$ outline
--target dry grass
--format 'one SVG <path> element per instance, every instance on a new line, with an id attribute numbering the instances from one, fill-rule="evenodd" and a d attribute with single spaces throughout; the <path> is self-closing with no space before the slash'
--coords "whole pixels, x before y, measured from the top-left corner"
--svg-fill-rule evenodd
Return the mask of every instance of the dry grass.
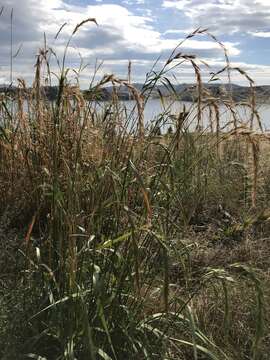
<path id="1" fill-rule="evenodd" d="M 20 90 L 14 99 L 1 98 L 0 171 L 2 200 L 0 208 L 1 283 L 4 290 L 0 292 L 1 358 L 74 359 L 267 359 L 269 339 L 269 254 L 268 247 L 270 190 L 267 177 L 270 169 L 268 164 L 269 142 L 268 135 L 254 131 L 254 119 L 258 120 L 254 101 L 253 82 L 242 70 L 238 69 L 250 82 L 252 116 L 248 125 L 236 117 L 233 102 L 227 99 L 224 103 L 235 119 L 227 132 L 221 127 L 219 110 L 220 98 L 211 98 L 201 82 L 200 61 L 175 49 L 160 71 L 149 73 L 141 93 L 128 81 L 109 74 L 92 86 L 93 100 L 85 101 L 78 87 L 68 85 L 64 63 L 59 76 L 58 98 L 54 104 L 45 100 L 41 79 L 50 77 L 49 51 L 45 47 L 37 58 L 35 79 L 32 91 L 28 91 L 24 82 L 19 80 Z M 194 67 L 198 96 L 196 116 L 179 114 L 174 124 L 172 134 L 157 138 L 157 129 L 170 120 L 165 111 L 152 127 L 145 126 L 143 115 L 148 96 L 160 81 L 171 87 L 172 97 L 178 98 L 168 77 L 173 67 L 188 61 Z M 122 112 L 116 92 L 104 113 L 96 111 L 95 93 L 108 83 L 127 87 L 136 102 L 133 119 Z M 202 129 L 201 113 L 206 105 L 210 110 L 210 133 Z M 219 43 L 224 52 L 226 66 L 223 70 L 230 77 L 231 69 L 225 48 Z M 218 41 L 205 31 L 199 29 L 188 37 L 206 35 Z M 92 18 L 75 26 L 72 36 L 87 22 Z M 192 120 L 197 131 L 190 131 L 187 125 Z"/>

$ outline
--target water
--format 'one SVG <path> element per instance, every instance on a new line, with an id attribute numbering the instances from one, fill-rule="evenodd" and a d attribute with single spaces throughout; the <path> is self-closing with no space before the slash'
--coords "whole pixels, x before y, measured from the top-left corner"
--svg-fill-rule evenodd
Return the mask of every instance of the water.
<path id="1" fill-rule="evenodd" d="M 171 125 L 174 123 L 169 114 L 177 115 L 184 110 L 190 114 L 187 119 L 187 123 L 192 128 L 196 126 L 197 116 L 197 105 L 189 102 L 170 102 L 168 99 L 164 105 L 159 99 L 149 99 L 145 106 L 144 115 L 145 126 L 155 122 L 160 116 L 161 113 L 166 120 L 166 125 L 161 124 L 161 128 L 166 130 Z M 263 129 L 266 131 L 270 131 L 270 104 L 264 104 L 260 105 L 257 105 L 256 109 L 260 117 Z M 251 117 L 251 112 L 249 108 L 238 104 L 234 109 L 236 118 L 244 124 L 248 124 Z M 223 105 L 219 105 L 220 119 L 221 127 L 229 123 L 233 124 L 234 118 L 231 112 Z M 130 100 L 132 101 L 123 101 L 122 106 L 126 111 L 130 118 L 136 120 L 137 116 L 136 105 L 136 101 Z M 202 113 L 202 123 L 204 128 L 210 128 L 209 119 L 209 109 L 205 109 Z M 259 130 L 258 124 L 256 119 L 254 119 L 254 128 Z M 101 103 L 101 108 L 106 107 L 108 103 Z"/>
<path id="2" fill-rule="evenodd" d="M 160 123 L 161 132 L 166 132 L 169 126 L 173 126 L 175 122 L 170 115 L 174 115 L 178 118 L 179 113 L 185 111 L 189 113 L 186 124 L 190 129 L 194 129 L 197 123 L 197 105 L 189 102 L 172 101 L 166 100 L 164 104 L 158 99 L 149 99 L 145 105 L 144 114 L 144 118 L 145 126 L 150 126 L 156 122 L 160 118 L 164 119 Z M 123 114 L 123 119 L 126 119 L 127 115 L 130 120 L 130 124 L 136 124 L 138 119 L 136 104 L 137 103 L 133 100 L 121 102 L 121 110 Z M 261 123 L 264 131 L 270 131 L 270 104 L 258 104 L 256 109 L 260 117 Z M 234 108 L 236 117 L 243 123 L 248 124 L 251 116 L 250 108 L 239 105 Z M 220 121 L 221 128 L 226 124 L 231 123 L 232 125 L 234 119 L 231 112 L 223 105 L 219 105 Z M 209 118 L 209 109 L 205 109 L 202 113 L 202 123 L 204 129 L 210 129 Z M 95 105 L 97 112 L 103 112 L 109 106 L 110 102 L 103 101 L 105 102 L 100 102 Z M 254 119 L 254 128 L 259 129 L 256 119 Z M 27 103 L 23 104 L 27 112 Z M 12 107 L 16 105 L 11 102 L 10 105 Z M 226 127 L 227 131 L 230 127 Z"/>

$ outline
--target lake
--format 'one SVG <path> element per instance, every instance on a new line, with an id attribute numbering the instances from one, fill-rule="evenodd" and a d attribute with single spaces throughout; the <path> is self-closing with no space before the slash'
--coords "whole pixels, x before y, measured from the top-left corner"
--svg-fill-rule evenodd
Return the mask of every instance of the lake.
<path id="1" fill-rule="evenodd" d="M 189 124 L 191 129 L 195 126 L 197 117 L 197 105 L 189 102 L 171 102 L 167 100 L 164 105 L 159 99 L 149 99 L 145 106 L 144 115 L 145 126 L 155 122 L 162 113 L 166 119 L 166 124 L 161 126 L 162 129 L 166 129 L 173 124 L 173 120 L 169 116 L 170 114 L 177 115 L 184 110 L 189 113 L 187 120 L 187 124 Z M 270 105 L 266 104 L 260 104 L 255 107 L 260 117 L 263 129 L 266 131 L 270 131 Z M 238 104 L 234 109 L 234 113 L 237 119 L 245 123 L 249 122 L 251 116 L 251 112 L 249 108 Z M 122 111 L 126 111 L 131 120 L 136 120 L 137 116 L 136 106 L 136 102 L 132 100 L 128 101 L 122 101 Z M 230 122 L 233 123 L 233 114 L 223 105 L 219 105 L 220 119 L 220 123 L 221 127 Z M 206 130 L 210 126 L 209 121 L 209 109 L 205 109 L 202 113 L 202 120 L 203 126 Z M 100 109 L 104 109 L 108 104 L 106 101 L 99 104 Z M 254 119 L 254 128 L 259 129 L 256 119 Z"/>
<path id="2" fill-rule="evenodd" d="M 145 126 L 150 126 L 155 123 L 160 118 L 164 119 L 160 123 L 160 128 L 162 132 L 166 132 L 169 126 L 173 126 L 175 122 L 172 118 L 171 115 L 178 117 L 179 113 L 184 111 L 189 112 L 189 114 L 186 120 L 186 124 L 191 130 L 195 129 L 197 122 L 197 104 L 195 103 L 178 101 L 173 101 L 166 100 L 164 104 L 158 99 L 149 99 L 145 105 L 144 112 L 144 118 Z M 117 104 L 118 111 L 123 113 L 123 120 L 129 118 L 131 124 L 137 124 L 138 118 L 136 103 L 133 99 L 128 101 L 122 101 Z M 264 131 L 270 131 L 270 104 L 258 104 L 256 108 Z M 234 106 L 234 113 L 240 124 L 240 122 L 248 124 L 251 117 L 251 112 L 248 107 L 241 105 Z M 227 109 L 224 105 L 219 105 L 220 121 L 221 130 L 225 125 L 229 123 L 233 124 L 233 117 L 232 112 Z M 95 109 L 97 113 L 104 112 L 112 102 L 103 101 L 98 103 L 92 102 L 92 110 Z M 209 117 L 209 108 L 202 110 L 202 123 L 204 129 L 210 129 Z M 259 129 L 256 119 L 254 119 L 254 129 L 259 130 Z M 26 101 L 24 105 L 26 113 L 28 111 Z M 9 106 L 16 106 L 12 101 Z M 225 128 L 230 130 L 230 125 Z M 133 127 L 130 124 L 128 128 Z M 115 109 L 111 109 L 111 111 L 115 111 Z"/>

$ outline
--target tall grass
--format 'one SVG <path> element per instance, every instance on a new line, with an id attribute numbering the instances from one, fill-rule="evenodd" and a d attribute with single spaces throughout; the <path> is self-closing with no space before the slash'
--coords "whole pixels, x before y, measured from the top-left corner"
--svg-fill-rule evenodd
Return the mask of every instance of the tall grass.
<path id="1" fill-rule="evenodd" d="M 245 105 L 251 109 L 252 117 L 248 123 L 238 118 L 230 93 L 225 99 L 213 97 L 204 87 L 201 76 L 200 61 L 193 56 L 181 54 L 181 43 L 159 70 L 153 69 L 147 76 L 141 93 L 128 81 L 109 74 L 89 87 L 90 98 L 85 99 L 78 86 L 70 85 L 65 60 L 70 41 L 84 24 L 95 19 L 87 19 L 76 26 L 67 45 L 60 67 L 57 102 L 48 102 L 44 91 L 42 78 L 51 81 L 50 59 L 54 55 L 46 44 L 37 57 L 34 83 L 30 92 L 23 80 L 19 80 L 19 92 L 13 97 L 1 96 L 0 172 L 2 200 L 0 210 L 1 261 L 0 330 L 1 358 L 6 359 L 196 359 L 267 359 L 268 308 L 265 299 L 269 294 L 267 263 L 258 243 L 267 248 L 263 240 L 267 235 L 267 204 L 269 200 L 269 190 L 263 176 L 268 171 L 260 165 L 259 145 L 268 135 L 254 131 L 254 119 L 258 119 L 254 101 L 253 82 L 242 70 L 236 69 L 249 79 L 251 88 L 251 102 Z M 190 62 L 194 70 L 197 95 L 194 110 L 172 117 L 170 103 L 179 99 L 169 74 L 184 62 Z M 170 101 L 159 95 L 165 111 L 150 126 L 145 124 L 143 116 L 146 103 L 158 84 L 165 84 L 171 93 Z M 117 97 L 118 85 L 127 87 L 137 104 L 130 115 Z M 101 88 L 111 83 L 115 88 L 112 99 L 101 112 L 97 110 L 98 95 Z M 222 101 L 234 120 L 229 124 L 221 125 L 219 105 Z M 223 70 L 230 83 L 232 70 L 225 48 L 219 43 L 224 52 L 226 66 Z M 202 112 L 209 109 L 209 129 L 203 129 Z M 205 30 L 198 29 L 187 37 L 205 35 L 217 40 Z M 162 130 L 170 125 L 172 130 L 168 135 L 157 136 L 157 128 Z"/>

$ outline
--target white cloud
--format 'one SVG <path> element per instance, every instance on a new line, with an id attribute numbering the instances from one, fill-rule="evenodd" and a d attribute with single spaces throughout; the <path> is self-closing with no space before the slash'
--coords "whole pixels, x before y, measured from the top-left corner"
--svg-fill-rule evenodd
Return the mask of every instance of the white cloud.
<path id="1" fill-rule="evenodd" d="M 174 8 L 178 10 L 183 10 L 188 4 L 189 6 L 190 0 L 174 1 L 169 0 L 165 0 L 164 2 L 163 0 L 163 6 L 166 7 L 170 8 Z"/>
<path id="2" fill-rule="evenodd" d="M 270 38 L 270 32 L 264 31 L 266 32 L 250 32 L 249 34 L 256 37 L 266 38 Z"/>
<path id="3" fill-rule="evenodd" d="M 122 5 L 110 4 L 101 4 L 81 6 L 77 5 L 69 5 L 62 0 L 26 0 L 22 3 L 15 0 L 5 0 L 3 4 L 14 8 L 14 41 L 18 47 L 20 41 L 24 43 L 21 57 L 15 61 L 18 70 L 25 74 L 29 74 L 29 61 L 35 62 L 34 56 L 43 41 L 43 32 L 46 33 L 49 45 L 52 45 L 58 55 L 63 54 L 66 41 L 76 25 L 86 18 L 95 17 L 99 26 L 92 23 L 84 24 L 73 39 L 72 44 L 76 48 L 70 48 L 68 55 L 69 64 L 73 65 L 79 62 L 78 52 L 88 60 L 93 62 L 96 57 L 100 59 L 123 59 L 144 60 L 150 59 L 154 61 L 161 53 L 168 54 L 177 45 L 180 40 L 164 38 L 162 34 L 154 27 L 153 18 L 146 16 L 138 16 Z M 208 40 L 199 41 L 195 39 L 190 39 L 184 43 L 183 52 L 195 53 L 204 56 L 218 56 L 219 48 L 217 44 Z M 3 31 L 0 35 L 0 42 L 2 39 L 2 58 L 4 62 L 5 47 L 8 54 L 9 40 L 9 32 L 3 29 L 8 28 L 9 18 L 7 10 L 2 25 Z M 239 55 L 238 44 L 227 43 L 231 55 Z M 53 38 L 63 23 L 67 23 L 56 42 Z M 8 69 L 4 67 L 0 73 L 5 73 Z M 141 2 L 143 0 L 136 0 L 136 3 Z"/>
<path id="4" fill-rule="evenodd" d="M 236 32 L 263 31 L 265 28 L 269 28 L 270 18 L 270 0 L 217 0 L 219 1 L 211 0 L 163 0 L 163 7 L 179 10 L 183 14 L 189 18 L 194 27 L 201 26 L 209 28 L 217 33 L 228 34 L 228 33 L 232 34 Z"/>
<path id="5" fill-rule="evenodd" d="M 192 29 L 170 29 L 166 30 L 163 34 L 163 35 L 174 34 L 183 34 L 187 35 L 192 32 Z"/>
<path id="6" fill-rule="evenodd" d="M 254 64 L 250 64 L 243 62 L 231 62 L 230 64 L 232 68 L 240 68 L 246 72 L 254 80 L 256 85 L 265 85 L 270 83 L 270 66 Z M 195 83 L 195 78 L 194 69 L 187 63 L 186 63 L 177 68 L 176 67 L 173 71 L 179 83 L 184 82 Z M 201 75 L 204 82 L 209 81 L 210 77 L 210 72 L 216 72 L 225 67 L 224 61 L 211 60 L 209 59 L 206 63 L 211 67 L 200 66 L 201 70 Z M 231 71 L 231 82 L 243 85 L 248 85 L 247 79 L 237 71 Z M 220 80 L 227 82 L 228 80 L 226 72 L 219 75 Z"/>
<path id="7" fill-rule="evenodd" d="M 0 64 L 0 79 L 8 79 L 9 65 L 8 55 L 9 51 L 9 11 L 14 7 L 14 51 L 23 41 L 23 48 L 21 53 L 14 61 L 14 78 L 22 75 L 30 82 L 33 78 L 35 55 L 43 42 L 43 32 L 46 32 L 48 44 L 53 47 L 59 57 L 63 54 L 67 40 L 76 25 L 88 17 L 95 17 L 98 23 L 98 27 L 93 23 L 84 24 L 76 34 L 68 52 L 68 66 L 75 67 L 79 65 L 80 59 L 78 52 L 85 58 L 85 62 L 94 63 L 96 59 L 105 60 L 103 71 L 111 71 L 121 75 L 126 74 L 127 61 L 131 59 L 134 65 L 134 69 L 136 80 L 144 77 L 145 72 L 149 71 L 154 60 L 162 53 L 166 57 L 179 42 L 184 39 L 184 32 L 190 30 L 170 29 L 162 33 L 155 27 L 153 16 L 147 16 L 146 10 L 141 17 L 124 6 L 96 1 L 94 6 L 92 1 L 90 5 L 69 5 L 62 0 L 25 0 L 21 2 L 14 0 L 1 0 L 6 9 L 0 23 L 0 41 L 1 45 Z M 193 54 L 206 58 L 222 59 L 222 51 L 218 44 L 205 37 L 186 40 L 180 50 L 184 53 Z M 212 13 L 212 5 L 202 0 L 191 0 L 175 1 L 167 0 L 162 4 L 167 7 L 173 7 L 182 10 L 192 18 L 199 19 L 205 7 Z M 238 56 L 240 52 L 240 45 L 235 42 L 226 42 L 226 46 L 230 56 Z M 219 1 L 220 6 L 227 13 L 230 1 Z M 53 40 L 55 35 L 63 23 L 67 23 L 57 40 Z M 169 34 L 179 34 L 181 39 L 169 38 Z M 86 80 L 92 74 L 91 70 L 87 70 Z M 134 0 L 133 4 L 143 3 L 144 0 Z M 244 0 L 235 0 L 234 4 L 242 4 Z M 266 8 L 265 4 L 260 0 L 258 6 Z M 257 68 L 261 72 L 266 70 Z M 206 18 L 212 21 L 210 16 Z"/>
<path id="8" fill-rule="evenodd" d="M 256 4 L 262 5 L 266 7 L 270 8 L 270 4 L 268 0 L 256 0 L 255 3 Z"/>
<path id="9" fill-rule="evenodd" d="M 145 4 L 145 0 L 122 0 L 122 3 L 128 5 L 143 5 Z"/>

